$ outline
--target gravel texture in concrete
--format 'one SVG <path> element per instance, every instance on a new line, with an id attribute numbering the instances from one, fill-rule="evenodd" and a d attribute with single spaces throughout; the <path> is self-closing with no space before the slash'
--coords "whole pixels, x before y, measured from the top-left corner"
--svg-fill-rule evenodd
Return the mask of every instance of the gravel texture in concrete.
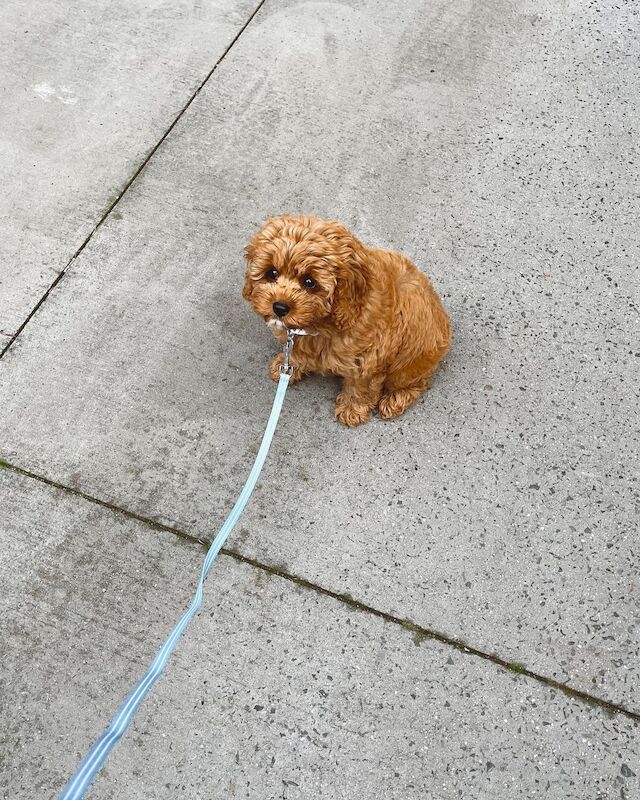
<path id="1" fill-rule="evenodd" d="M 201 537 L 210 535 L 240 487 L 263 428 L 273 391 L 265 372 L 274 347 L 262 325 L 240 299 L 243 244 L 262 219 L 275 211 L 304 209 L 342 219 L 368 242 L 403 250 L 431 275 L 453 315 L 455 345 L 430 394 L 402 420 L 346 431 L 331 419 L 336 383 L 312 379 L 291 392 L 262 489 L 232 547 L 320 584 L 616 703 L 638 710 L 638 584 L 636 571 L 638 436 L 637 266 L 630 260 L 639 239 L 631 223 L 638 174 L 631 169 L 638 41 L 628 31 L 638 20 L 631 6 L 544 5 L 494 3 L 480 12 L 464 3 L 406 3 L 401 13 L 382 2 L 343 4 L 266 4 L 143 172 L 3 361 L 1 455 L 13 463 Z"/>
<path id="2" fill-rule="evenodd" d="M 367 799 L 478 798 L 633 798 L 638 791 L 639 723 L 569 698 L 554 690 L 341 603 L 223 555 L 209 578 L 203 609 L 186 634 L 157 685 L 86 797 L 96 800 L 190 797 Z M 202 547 L 34 481 L 0 469 L 0 495 L 5 523 L 0 535 L 3 633 L 0 669 L 3 693 L 1 797 L 13 800 L 54 797 L 141 673 L 188 601 L 202 559 Z"/>
<path id="3" fill-rule="evenodd" d="M 1 195 L 0 200 L 0 351 L 72 258 L 235 37 L 258 4 L 258 0 L 209 0 L 192 4 L 157 0 L 66 0 L 62 3 L 52 0 L 3 0 L 0 24 L 0 72 L 2 91 L 0 150 Z"/>
<path id="4" fill-rule="evenodd" d="M 639 632 L 638 538 L 639 332 L 637 121 L 640 117 L 640 17 L 632 2 L 497 0 L 485 3 L 360 0 L 338 3 L 266 0 L 249 23 L 258 2 L 86 4 L 10 3 L 3 10 L 0 57 L 6 128 L 0 151 L 5 164 L 0 279 L 0 339 L 24 329 L 0 359 L 0 459 L 14 466 L 0 469 L 0 753 L 0 797 L 53 797 L 116 708 L 188 601 L 205 548 L 234 501 L 257 449 L 274 393 L 266 371 L 276 345 L 240 296 L 244 243 L 266 216 L 304 210 L 344 221 L 367 243 L 402 250 L 430 275 L 453 317 L 454 346 L 428 394 L 402 419 L 346 431 L 332 419 L 337 381 L 310 379 L 291 389 L 262 480 L 207 588 L 207 605 L 180 645 L 167 671 L 89 795 L 95 798 L 227 797 L 282 800 L 362 798 L 633 800 L 638 796 Z M 239 32 L 239 38 L 166 137 L 168 127 Z M 30 311 L 87 237 L 89 241 L 32 317 Z M 158 149 L 112 209 L 114 200 L 155 145 Z"/>

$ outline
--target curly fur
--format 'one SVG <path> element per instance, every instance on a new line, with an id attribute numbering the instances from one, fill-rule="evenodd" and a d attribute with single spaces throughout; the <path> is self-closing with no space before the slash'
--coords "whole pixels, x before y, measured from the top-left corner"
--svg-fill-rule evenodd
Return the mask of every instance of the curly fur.
<path id="1" fill-rule="evenodd" d="M 276 337 L 283 343 L 286 336 L 285 328 L 302 328 L 319 335 L 296 338 L 292 363 L 295 368 L 292 382 L 309 373 L 334 374 L 343 377 L 343 386 L 336 402 L 335 416 L 345 425 L 355 426 L 365 422 L 376 406 L 380 417 L 387 419 L 398 417 L 428 388 L 430 378 L 450 346 L 451 334 L 449 318 L 427 277 L 401 254 L 367 247 L 339 223 L 308 216 L 280 216 L 268 220 L 251 240 L 246 249 L 247 267 L 243 295 L 271 327 Z M 290 309 L 280 321 L 273 310 L 274 302 L 286 303 Z M 270 375 L 277 381 L 281 355 L 271 365 Z"/>

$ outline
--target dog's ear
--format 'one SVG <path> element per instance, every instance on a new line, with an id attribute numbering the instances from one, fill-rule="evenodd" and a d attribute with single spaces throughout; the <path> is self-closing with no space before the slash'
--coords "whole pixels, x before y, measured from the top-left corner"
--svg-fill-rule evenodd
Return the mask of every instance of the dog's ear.
<path id="1" fill-rule="evenodd" d="M 256 276 L 256 272 L 260 267 L 265 257 L 265 245 L 269 243 L 273 245 L 274 238 L 277 234 L 278 230 L 282 227 L 282 218 L 269 218 L 256 233 L 252 237 L 245 248 L 244 253 L 247 264 L 242 295 L 245 299 L 249 299 L 252 292 Z"/>
<path id="2" fill-rule="evenodd" d="M 244 299 L 248 300 L 251 296 L 253 289 L 253 281 L 250 275 L 250 271 L 248 269 L 245 275 L 245 277 L 242 291 L 242 295 Z"/>
<path id="3" fill-rule="evenodd" d="M 251 276 L 252 268 L 252 261 L 255 255 L 256 245 L 256 237 L 254 236 L 244 250 L 244 254 L 246 261 L 246 268 L 243 288 L 242 293 L 243 298 L 248 300 L 252 293 L 254 283 Z"/>
<path id="4" fill-rule="evenodd" d="M 336 285 L 333 304 L 333 318 L 337 327 L 344 330 L 354 325 L 360 316 L 370 286 L 370 269 L 367 263 L 363 246 L 356 240 L 349 236 L 347 241 L 340 242 L 340 249 L 335 266 L 336 274 Z"/>

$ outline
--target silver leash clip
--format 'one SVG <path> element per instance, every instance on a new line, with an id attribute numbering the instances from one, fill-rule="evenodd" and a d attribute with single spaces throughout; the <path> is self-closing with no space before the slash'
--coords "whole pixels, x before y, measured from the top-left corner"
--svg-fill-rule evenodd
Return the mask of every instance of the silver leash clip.
<path id="1" fill-rule="evenodd" d="M 293 330 L 289 329 L 287 331 L 287 339 L 284 348 L 284 360 L 279 369 L 280 374 L 286 374 L 290 376 L 293 374 L 294 369 L 290 362 L 290 358 L 293 348 L 295 336 L 296 335 Z"/>

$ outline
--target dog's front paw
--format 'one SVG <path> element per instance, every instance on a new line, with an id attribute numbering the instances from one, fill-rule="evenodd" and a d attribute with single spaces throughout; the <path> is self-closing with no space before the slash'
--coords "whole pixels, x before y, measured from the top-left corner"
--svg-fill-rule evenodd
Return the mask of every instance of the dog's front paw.
<path id="1" fill-rule="evenodd" d="M 280 377 L 280 368 L 284 362 L 284 354 L 281 354 L 277 356 L 271 364 L 269 370 L 270 377 L 273 381 L 278 382 Z M 302 376 L 302 374 L 293 361 L 290 361 L 293 371 L 289 381 L 290 385 L 298 381 Z"/>
<path id="2" fill-rule="evenodd" d="M 274 359 L 269 368 L 269 376 L 273 381 L 278 382 L 280 375 L 280 366 L 283 364 L 284 358 L 283 354 L 281 354 Z"/>
<path id="3" fill-rule="evenodd" d="M 371 408 L 364 404 L 360 404 L 356 403 L 351 400 L 339 395 L 336 402 L 335 412 L 335 416 L 337 420 L 346 426 L 351 427 L 355 427 L 366 422 L 370 415 Z"/>

